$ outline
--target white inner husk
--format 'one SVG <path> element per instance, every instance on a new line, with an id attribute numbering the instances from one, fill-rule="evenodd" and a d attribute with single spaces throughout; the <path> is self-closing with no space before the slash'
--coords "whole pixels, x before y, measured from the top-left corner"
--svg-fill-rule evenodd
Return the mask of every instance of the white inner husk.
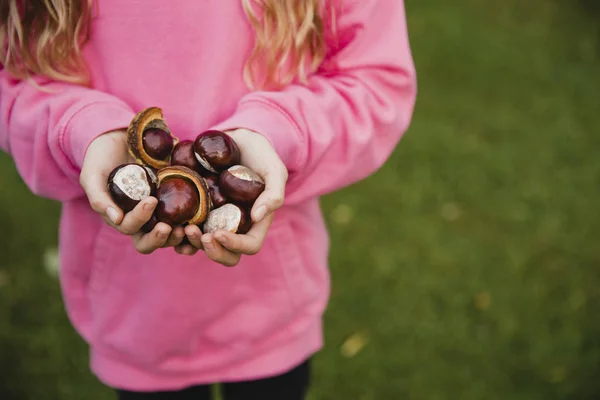
<path id="1" fill-rule="evenodd" d="M 146 171 L 142 166 L 134 165 L 128 165 L 116 172 L 114 179 L 115 184 L 119 187 L 120 190 L 133 200 L 142 200 L 150 195 L 150 186 L 147 179 Z"/>
<path id="2" fill-rule="evenodd" d="M 213 168 L 211 166 L 207 161 L 206 159 L 200 156 L 195 152 L 194 153 L 194 154 L 199 163 L 206 169 L 211 172 L 216 173 L 218 173 L 218 171 L 217 171 Z"/>
<path id="3" fill-rule="evenodd" d="M 263 183 L 263 181 L 259 175 L 251 169 L 241 165 L 237 165 L 229 168 L 229 172 L 237 178 L 242 180 L 249 181 L 255 181 Z"/>
<path id="4" fill-rule="evenodd" d="M 226 204 L 210 212 L 204 225 L 205 233 L 212 233 L 218 230 L 226 230 L 234 233 L 238 228 L 241 218 L 241 210 L 236 206 L 232 204 Z"/>
<path id="5" fill-rule="evenodd" d="M 147 171 L 151 178 L 154 183 L 157 183 L 158 180 L 156 175 L 153 170 L 148 167 L 144 167 Z"/>

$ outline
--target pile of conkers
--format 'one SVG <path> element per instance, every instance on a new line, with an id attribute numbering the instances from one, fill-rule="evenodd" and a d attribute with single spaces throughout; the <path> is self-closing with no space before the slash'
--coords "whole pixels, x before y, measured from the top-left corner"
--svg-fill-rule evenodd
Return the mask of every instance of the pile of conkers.
<path id="1" fill-rule="evenodd" d="M 195 140 L 180 140 L 172 134 L 163 117 L 162 110 L 156 107 L 150 107 L 143 110 L 134 117 L 127 130 L 128 149 L 135 162 L 120 165 L 111 172 L 107 183 L 109 192 L 114 202 L 126 213 L 130 211 L 144 198 L 154 196 L 159 200 L 153 215 L 141 230 L 149 233 L 159 221 L 174 227 L 192 224 L 198 225 L 205 234 L 221 230 L 242 234 L 248 232 L 252 225 L 250 211 L 255 201 L 265 188 L 264 182 L 259 175 L 247 167 L 240 165 L 240 149 L 231 136 L 221 131 L 211 130 L 200 133 Z"/>

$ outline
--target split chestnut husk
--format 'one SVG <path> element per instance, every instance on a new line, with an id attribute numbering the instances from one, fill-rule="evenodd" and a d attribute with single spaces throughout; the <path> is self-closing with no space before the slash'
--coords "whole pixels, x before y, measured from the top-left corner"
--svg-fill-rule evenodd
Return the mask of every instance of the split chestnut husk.
<path id="1" fill-rule="evenodd" d="M 209 191 L 205 181 L 198 173 L 184 166 L 170 166 L 160 169 L 157 174 L 158 178 L 158 188 L 156 194 L 158 200 L 158 204 L 155 210 L 155 214 L 157 221 L 166 223 L 173 227 L 188 224 L 192 224 L 199 225 L 204 222 L 212 207 Z"/>
<path id="2" fill-rule="evenodd" d="M 177 137 L 173 136 L 163 117 L 162 110 L 157 107 L 150 107 L 143 110 L 134 117 L 129 126 L 127 132 L 129 152 L 131 156 L 135 159 L 137 163 L 149 166 L 157 170 L 168 166 L 173 149 L 179 141 Z"/>

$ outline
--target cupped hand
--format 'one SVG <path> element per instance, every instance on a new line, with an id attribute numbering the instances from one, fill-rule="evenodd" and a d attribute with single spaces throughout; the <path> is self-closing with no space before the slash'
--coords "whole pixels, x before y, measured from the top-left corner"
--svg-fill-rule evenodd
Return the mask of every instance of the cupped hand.
<path id="1" fill-rule="evenodd" d="M 251 211 L 253 226 L 247 234 L 236 234 L 223 230 L 212 233 L 203 234 L 197 226 L 186 226 L 185 231 L 189 244 L 176 246 L 175 250 L 180 254 L 191 255 L 202 249 L 210 259 L 225 266 L 233 266 L 237 265 L 242 255 L 254 255 L 260 251 L 269 228 L 273 220 L 273 213 L 283 205 L 288 174 L 287 169 L 268 140 L 258 133 L 245 129 L 237 129 L 227 132 L 235 141 L 240 148 L 241 156 L 241 163 L 255 171 L 265 181 L 265 189 L 255 202 Z"/>
<path id="2" fill-rule="evenodd" d="M 185 236 L 183 228 L 172 229 L 169 225 L 160 222 L 148 233 L 141 231 L 142 226 L 149 221 L 158 202 L 156 198 L 151 196 L 142 201 L 131 211 L 125 214 L 112 200 L 108 191 L 107 183 L 108 177 L 114 168 L 122 164 L 134 161 L 128 153 L 126 134 L 125 130 L 119 130 L 100 135 L 90 143 L 85 155 L 80 176 L 80 183 L 86 194 L 92 209 L 101 215 L 105 222 L 123 234 L 131 236 L 137 251 L 143 254 L 149 254 L 159 248 L 179 245 Z"/>

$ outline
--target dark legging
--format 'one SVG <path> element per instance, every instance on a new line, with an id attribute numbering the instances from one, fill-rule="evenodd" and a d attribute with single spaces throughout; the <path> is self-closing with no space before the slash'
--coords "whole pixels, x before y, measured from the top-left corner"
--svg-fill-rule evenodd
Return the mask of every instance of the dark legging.
<path id="1" fill-rule="evenodd" d="M 278 376 L 252 381 L 225 383 L 220 386 L 223 400 L 304 400 L 309 385 L 310 375 L 310 361 L 306 362 L 288 372 Z M 118 398 L 122 400 L 211 400 L 211 385 L 198 385 L 174 392 L 133 392 L 121 390 L 117 390 Z"/>

